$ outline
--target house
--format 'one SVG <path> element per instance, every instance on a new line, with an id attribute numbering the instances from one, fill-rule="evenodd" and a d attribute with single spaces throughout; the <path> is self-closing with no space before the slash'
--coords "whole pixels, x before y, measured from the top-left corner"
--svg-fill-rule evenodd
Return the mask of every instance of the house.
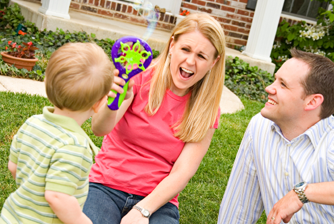
<path id="1" fill-rule="evenodd" d="M 147 27 L 147 20 L 142 16 L 145 12 L 139 8 L 147 3 L 151 3 L 152 6 L 158 6 L 163 10 L 159 12 L 157 29 L 166 30 L 172 30 L 178 19 L 183 18 L 178 15 L 185 10 L 192 12 L 196 11 L 209 13 L 221 24 L 225 31 L 227 46 L 231 48 L 239 48 L 242 46 L 246 46 L 254 16 L 254 10 L 258 0 L 167 0 L 91 0 L 71 0 L 70 7 L 72 9 L 91 14 L 96 14 L 114 19 L 128 21 L 132 23 L 141 24 Z M 329 3 L 312 0 L 285 0 L 282 11 L 280 20 L 285 19 L 292 23 L 296 21 L 305 20 L 310 23 L 314 23 L 319 7 L 327 8 Z M 41 2 L 41 0 L 27 0 L 32 1 Z"/>
<path id="2" fill-rule="evenodd" d="M 328 3 L 319 2 L 315 0 L 209 0 L 22 0 L 24 1 L 42 3 L 42 7 L 38 10 L 44 14 L 67 18 L 69 18 L 68 9 L 88 15 L 93 15 L 109 19 L 116 20 L 147 27 L 153 14 L 157 18 L 156 29 L 157 30 L 170 32 L 178 22 L 184 18 L 180 13 L 191 12 L 205 12 L 211 14 L 221 25 L 224 29 L 226 37 L 226 42 L 228 47 L 234 49 L 239 49 L 243 46 L 246 46 L 243 54 L 268 64 L 266 70 L 272 73 L 274 70 L 274 66 L 271 62 L 270 54 L 274 40 L 278 23 L 283 19 L 287 20 L 291 23 L 305 19 L 308 23 L 315 23 L 315 18 L 319 7 L 328 7 Z"/>

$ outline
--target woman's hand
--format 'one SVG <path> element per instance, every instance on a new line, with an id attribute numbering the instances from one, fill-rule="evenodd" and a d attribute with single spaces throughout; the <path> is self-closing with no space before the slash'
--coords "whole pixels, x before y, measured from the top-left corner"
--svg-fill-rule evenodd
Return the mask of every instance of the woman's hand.
<path id="1" fill-rule="evenodd" d="M 105 100 L 104 106 L 100 109 L 98 113 L 93 115 L 92 123 L 92 127 L 93 133 L 97 136 L 102 136 L 106 135 L 111 132 L 114 127 L 123 116 L 126 111 L 131 104 L 134 96 L 133 91 L 133 86 L 135 82 L 130 79 L 128 89 L 125 98 L 123 102 L 118 110 L 110 110 L 107 105 L 107 96 Z M 120 85 L 124 86 L 125 82 L 122 78 L 118 77 L 119 72 L 116 68 L 114 71 L 114 80 L 112 84 L 111 89 L 121 94 L 125 91 L 123 89 Z M 116 97 L 116 94 L 110 90 L 108 96 L 112 97 Z"/>
<path id="2" fill-rule="evenodd" d="M 124 80 L 118 76 L 119 74 L 119 70 L 115 69 L 114 72 L 114 81 L 112 84 L 111 90 L 113 90 L 121 94 L 124 92 L 123 88 L 120 86 L 124 86 L 126 84 Z M 128 89 L 125 97 L 124 100 L 126 100 L 132 97 L 133 93 L 132 86 L 133 88 L 134 82 L 132 79 L 130 79 Z M 110 91 L 108 95 L 110 97 L 116 98 L 116 94 L 114 92 Z"/>
<path id="3" fill-rule="evenodd" d="M 152 214 L 172 199 L 185 188 L 187 184 L 196 172 L 200 164 L 210 145 L 212 137 L 214 133 L 215 129 L 210 128 L 207 133 L 205 137 L 202 141 L 193 143 L 191 142 L 186 143 L 181 153 L 178 158 L 174 164 L 170 174 L 161 181 L 150 194 L 140 201 L 137 205 L 142 207 L 148 210 Z M 137 209 L 133 209 L 122 219 L 121 224 L 129 224 L 133 223 L 140 224 L 148 224 L 149 220 L 141 215 L 141 213 Z"/>
<path id="4" fill-rule="evenodd" d="M 128 214 L 123 217 L 120 224 L 147 224 L 149 223 L 149 219 L 142 216 L 142 215 L 138 210 L 134 209 L 132 209 Z"/>

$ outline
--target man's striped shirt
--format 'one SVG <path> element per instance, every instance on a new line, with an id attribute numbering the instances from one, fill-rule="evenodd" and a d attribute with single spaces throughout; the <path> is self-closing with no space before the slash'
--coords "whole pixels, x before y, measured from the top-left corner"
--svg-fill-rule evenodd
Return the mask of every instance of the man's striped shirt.
<path id="1" fill-rule="evenodd" d="M 5 202 L 1 214 L 0 223 L 62 223 L 53 212 L 44 196 L 45 190 L 60 192 L 76 197 L 82 208 L 88 193 L 88 177 L 92 163 L 92 149 L 96 154 L 98 150 L 78 124 L 71 118 L 59 115 L 53 114 L 53 108 L 44 108 L 42 115 L 34 115 L 25 122 L 14 137 L 11 145 L 9 158 L 13 163 L 17 164 L 16 177 L 17 190 L 10 195 Z"/>
<path id="2" fill-rule="evenodd" d="M 333 181 L 334 177 L 334 116 L 321 120 L 302 134 L 290 141 L 284 137 L 279 127 L 273 122 L 257 114 L 251 121 L 246 131 L 238 152 L 220 208 L 218 220 L 218 224 L 226 224 L 231 223 L 235 224 L 256 223 L 264 208 L 267 215 L 269 214 L 275 203 L 292 190 L 295 184 L 304 181 L 310 183 L 326 182 Z M 301 210 L 294 214 L 289 223 L 334 223 L 334 206 L 314 203 L 311 202 L 304 205 Z"/>

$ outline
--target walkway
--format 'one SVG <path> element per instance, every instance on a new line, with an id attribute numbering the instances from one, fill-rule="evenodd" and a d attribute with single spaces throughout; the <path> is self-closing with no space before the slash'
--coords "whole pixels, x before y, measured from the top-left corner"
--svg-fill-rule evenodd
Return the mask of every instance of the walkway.
<path id="1" fill-rule="evenodd" d="M 16 78 L 4 76 L 0 76 L 0 91 L 6 91 L 18 93 L 24 93 L 32 95 L 39 95 L 45 97 L 47 97 L 45 90 L 44 82 L 36 81 L 28 79 Z M 221 110 L 221 113 L 233 113 L 237 111 L 242 110 L 244 107 L 242 103 L 239 98 L 228 89 L 229 88 L 224 87 L 223 94 L 221 98 L 220 106 Z"/>

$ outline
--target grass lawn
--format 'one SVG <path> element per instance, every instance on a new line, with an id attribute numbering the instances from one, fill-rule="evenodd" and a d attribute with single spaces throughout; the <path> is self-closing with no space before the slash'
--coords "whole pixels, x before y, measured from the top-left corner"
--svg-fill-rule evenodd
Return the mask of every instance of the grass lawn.
<path id="1" fill-rule="evenodd" d="M 250 119 L 261 110 L 263 104 L 258 102 L 246 100 L 242 100 L 246 109 L 234 114 L 222 114 L 219 129 L 217 129 L 212 140 L 210 148 L 207 154 L 204 158 L 196 174 L 191 180 L 179 197 L 180 205 L 180 223 L 183 224 L 217 223 L 218 211 L 228 180 L 238 148 Z M 47 99 L 39 96 L 32 96 L 24 94 L 17 94 L 5 92 L 0 92 L 0 211 L 5 200 L 15 189 L 15 182 L 7 168 L 9 150 L 12 138 L 19 128 L 27 118 L 33 115 L 42 113 L 42 108 L 50 104 Z M 102 142 L 102 137 L 98 137 L 94 136 L 90 128 L 90 121 L 84 123 L 83 128 L 88 134 L 96 145 L 100 147 Z M 258 223 L 265 223 L 266 218 L 264 213 Z"/>

